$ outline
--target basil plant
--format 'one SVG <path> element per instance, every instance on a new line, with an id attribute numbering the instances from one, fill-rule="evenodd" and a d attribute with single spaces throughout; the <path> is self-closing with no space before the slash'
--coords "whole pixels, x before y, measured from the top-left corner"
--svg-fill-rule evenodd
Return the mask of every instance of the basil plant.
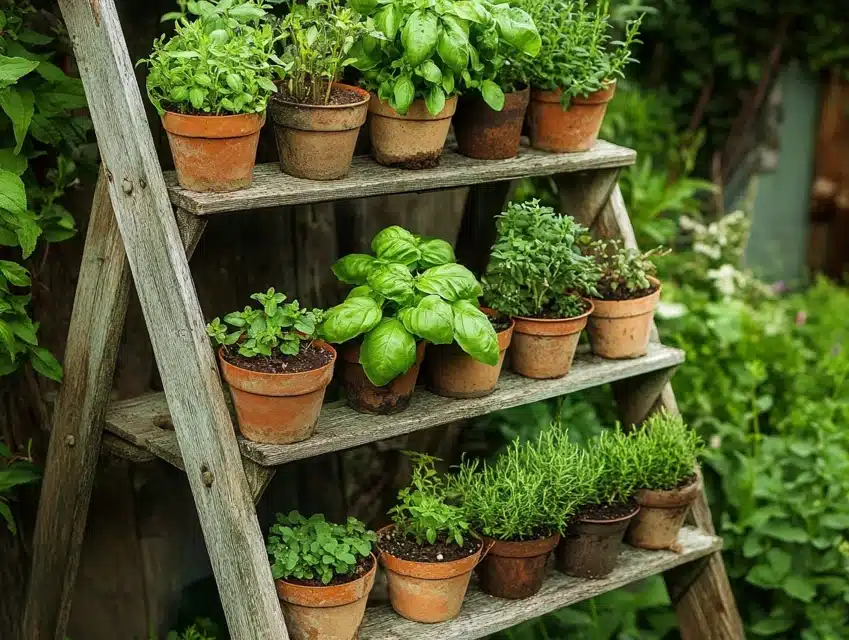
<path id="1" fill-rule="evenodd" d="M 344 302 L 329 310 L 320 329 L 321 335 L 331 343 L 344 343 L 362 336 L 360 363 L 370 381 L 377 386 L 383 386 L 412 367 L 416 360 L 416 342 L 421 339 L 436 344 L 456 343 L 475 360 L 491 365 L 497 365 L 499 354 L 496 333 L 487 316 L 480 310 L 477 300 L 482 294 L 481 285 L 471 271 L 456 262 L 451 244 L 439 239 L 424 239 L 397 225 L 383 230 L 374 237 L 371 247 L 374 254 L 350 254 L 337 261 L 331 268 L 341 281 L 355 286 Z"/>

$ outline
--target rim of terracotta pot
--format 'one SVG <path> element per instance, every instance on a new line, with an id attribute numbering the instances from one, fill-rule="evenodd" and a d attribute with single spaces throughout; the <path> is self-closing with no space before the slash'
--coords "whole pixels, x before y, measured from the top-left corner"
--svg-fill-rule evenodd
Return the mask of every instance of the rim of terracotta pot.
<path id="1" fill-rule="evenodd" d="M 387 103 L 382 101 L 376 94 L 372 92 L 369 104 L 369 112 L 375 115 L 395 119 L 417 121 L 427 121 L 442 120 L 450 118 L 454 115 L 458 102 L 458 97 L 456 94 L 446 99 L 445 105 L 442 111 L 434 116 L 428 111 L 424 99 L 416 99 L 410 106 L 407 114 L 402 115 L 397 112 Z"/>
<path id="2" fill-rule="evenodd" d="M 641 506 L 649 508 L 676 508 L 684 506 L 692 502 L 697 497 L 701 490 L 702 484 L 701 474 L 697 474 L 696 479 L 687 486 L 668 490 L 658 490 L 642 489 L 637 492 L 636 499 Z"/>
<path id="3" fill-rule="evenodd" d="M 349 341 L 340 345 L 341 356 L 344 362 L 354 364 L 360 364 L 359 357 L 362 343 Z M 421 363 L 424 356 L 424 351 L 427 344 L 426 340 L 420 340 L 416 346 L 416 363 Z M 402 372 L 398 377 L 402 375 L 407 372 Z"/>
<path id="4" fill-rule="evenodd" d="M 369 92 L 359 87 L 335 82 L 332 86 L 339 89 L 356 92 L 362 98 L 357 102 L 335 105 L 316 105 L 299 103 L 284 99 L 279 92 L 273 95 L 269 102 L 268 111 L 275 126 L 306 131 L 316 131 L 333 132 L 348 131 L 359 128 L 365 123 L 370 97 Z"/>
<path id="5" fill-rule="evenodd" d="M 561 537 L 559 533 L 548 536 L 529 540 L 519 541 L 501 540 L 482 535 L 484 542 L 489 545 L 488 555 L 492 556 L 514 558 L 526 558 L 535 557 L 549 553 L 556 547 L 559 542 Z"/>
<path id="6" fill-rule="evenodd" d="M 337 82 L 332 84 L 332 87 L 336 89 L 353 91 L 362 97 L 361 101 L 353 103 L 341 104 L 319 105 L 300 103 L 283 98 L 281 92 L 272 95 L 271 100 L 283 104 L 304 109 L 313 109 L 323 111 L 329 111 L 342 110 L 359 107 L 369 102 L 372 94 L 368 91 L 356 86 Z"/>
<path id="7" fill-rule="evenodd" d="M 161 117 L 163 126 L 167 132 L 184 137 L 197 138 L 210 138 L 214 139 L 244 137 L 258 132 L 264 124 L 266 119 L 266 113 L 237 114 L 221 115 L 195 115 L 183 114 L 167 111 Z"/>
<path id="8" fill-rule="evenodd" d="M 314 345 L 331 354 L 331 361 L 317 368 L 306 371 L 293 373 L 271 373 L 254 371 L 240 367 L 229 362 L 223 357 L 223 346 L 219 347 L 218 355 L 223 377 L 228 384 L 240 390 L 264 396 L 295 396 L 307 394 L 327 386 L 331 379 L 334 366 L 337 359 L 337 353 L 333 346 L 321 340 L 314 340 Z"/>
<path id="9" fill-rule="evenodd" d="M 593 298 L 594 310 L 593 315 L 597 317 L 610 318 L 624 318 L 644 315 L 654 310 L 661 295 L 663 283 L 658 279 L 649 275 L 648 279 L 651 284 L 657 287 L 653 292 L 638 298 L 619 300 L 608 300 Z"/>
<path id="10" fill-rule="evenodd" d="M 594 300 L 587 298 L 582 298 L 590 307 L 580 315 L 569 318 L 534 318 L 518 316 L 512 318 L 515 322 L 514 331 L 521 334 L 550 336 L 569 335 L 580 332 L 586 325 L 586 321 L 595 309 Z"/>
<path id="11" fill-rule="evenodd" d="M 616 85 L 616 80 L 608 82 L 608 86 L 586 96 L 577 96 L 572 98 L 571 103 L 585 105 L 602 104 L 611 101 L 615 93 Z M 548 90 L 533 88 L 531 99 L 538 102 L 553 103 L 560 103 L 563 92 L 561 88 L 553 90 Z"/>
<path id="12" fill-rule="evenodd" d="M 485 545 L 484 541 L 476 535 L 471 533 L 480 543 L 476 551 L 465 557 L 453 561 L 443 562 L 420 562 L 402 559 L 387 552 L 380 548 L 380 541 L 382 534 L 395 528 L 394 523 L 380 529 L 377 533 L 377 540 L 376 544 L 379 554 L 378 559 L 385 568 L 399 574 L 415 578 L 429 580 L 442 580 L 456 577 L 471 572 L 480 561 Z"/>
<path id="13" fill-rule="evenodd" d="M 512 334 L 516 325 L 515 319 L 500 313 L 510 322 L 510 326 L 506 328 L 496 332 L 496 334 L 498 341 L 499 351 L 503 351 L 509 348 L 512 338 Z M 481 311 L 485 313 L 488 316 L 498 318 L 499 313 L 488 307 L 480 307 Z"/>
<path id="14" fill-rule="evenodd" d="M 372 588 L 378 564 L 376 556 L 371 552 L 370 557 L 372 561 L 371 567 L 367 573 L 358 578 L 342 584 L 321 586 L 312 586 L 300 585 L 281 579 L 275 581 L 279 599 L 291 604 L 313 608 L 324 608 L 340 606 L 355 602 L 367 596 Z"/>
<path id="15" fill-rule="evenodd" d="M 578 518 L 577 523 L 583 523 L 596 525 L 617 524 L 631 519 L 639 513 L 641 507 L 638 502 L 630 513 L 615 519 L 600 520 L 588 518 Z"/>

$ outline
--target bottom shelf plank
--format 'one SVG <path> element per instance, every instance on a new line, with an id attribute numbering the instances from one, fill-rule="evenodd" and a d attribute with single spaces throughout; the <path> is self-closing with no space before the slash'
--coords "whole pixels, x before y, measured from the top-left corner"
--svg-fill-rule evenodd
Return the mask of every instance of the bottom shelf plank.
<path id="1" fill-rule="evenodd" d="M 638 550 L 623 543 L 617 568 L 607 577 L 597 580 L 587 580 L 569 577 L 551 568 L 542 590 L 530 599 L 516 601 L 499 599 L 479 591 L 474 578 L 459 617 L 448 622 L 430 625 L 413 622 L 400 617 L 386 604 L 368 608 L 359 636 L 360 640 L 419 640 L 423 638 L 443 640 L 480 638 L 558 609 L 624 586 L 721 550 L 723 540 L 691 527 L 684 527 L 679 535 L 678 542 L 682 552 Z"/>

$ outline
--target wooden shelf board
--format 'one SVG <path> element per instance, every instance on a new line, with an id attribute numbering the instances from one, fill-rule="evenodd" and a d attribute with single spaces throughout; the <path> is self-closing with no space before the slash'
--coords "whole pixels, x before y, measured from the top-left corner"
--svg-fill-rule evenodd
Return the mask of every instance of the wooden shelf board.
<path id="1" fill-rule="evenodd" d="M 458 618 L 444 623 L 426 625 L 400 618 L 387 603 L 368 608 L 359 636 L 361 640 L 419 640 L 423 638 L 432 638 L 440 640 L 470 640 L 488 635 L 561 608 L 621 587 L 721 550 L 722 540 L 691 527 L 684 527 L 679 535 L 678 541 L 682 552 L 639 550 L 623 544 L 620 552 L 619 565 L 609 576 L 598 580 L 586 580 L 569 577 L 551 568 L 542 590 L 530 599 L 516 601 L 495 598 L 480 591 L 473 580 Z"/>
<path id="2" fill-rule="evenodd" d="M 581 349 L 568 376 L 552 380 L 531 380 L 506 371 L 502 372 L 496 392 L 484 398 L 457 400 L 437 396 L 421 388 L 416 389 L 409 409 L 393 416 L 374 416 L 356 413 L 343 402 L 328 403 L 323 408 L 315 435 L 306 441 L 289 445 L 267 445 L 239 439 L 243 455 L 264 466 L 276 466 L 334 451 L 338 451 L 452 422 L 571 393 L 678 365 L 684 361 L 683 351 L 652 343 L 647 355 L 639 359 L 617 361 L 598 358 Z M 175 433 L 170 428 L 170 416 L 164 393 L 151 393 L 132 399 L 113 403 L 106 413 L 106 429 L 176 466 L 183 467 Z"/>
<path id="3" fill-rule="evenodd" d="M 231 193 L 201 193 L 185 190 L 177 184 L 175 171 L 166 172 L 165 177 L 173 204 L 193 214 L 204 215 L 372 196 L 450 188 L 536 176 L 628 166 L 635 163 L 637 152 L 600 140 L 591 150 L 579 153 L 557 154 L 533 149 L 523 145 L 517 157 L 505 160 L 485 161 L 468 158 L 450 149 L 444 150 L 439 167 L 417 171 L 383 167 L 367 156 L 355 156 L 349 176 L 333 181 L 318 181 L 296 178 L 282 173 L 278 163 L 256 165 L 252 187 Z"/>

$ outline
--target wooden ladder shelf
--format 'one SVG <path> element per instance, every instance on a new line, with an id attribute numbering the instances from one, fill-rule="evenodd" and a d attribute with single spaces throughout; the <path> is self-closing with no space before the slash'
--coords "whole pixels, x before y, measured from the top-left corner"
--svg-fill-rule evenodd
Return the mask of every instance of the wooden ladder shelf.
<path id="1" fill-rule="evenodd" d="M 500 210 L 512 179 L 555 174 L 563 207 L 601 237 L 619 237 L 629 246 L 637 245 L 617 182 L 619 169 L 636 161 L 634 151 L 602 142 L 586 153 L 556 155 L 524 148 L 516 159 L 478 162 L 447 150 L 438 169 L 419 171 L 390 170 L 358 157 L 349 177 L 335 182 L 315 182 L 283 176 L 276 165 L 257 166 L 253 187 L 231 194 L 201 194 L 179 189 L 173 175 L 161 170 L 113 0 L 59 0 L 86 90 L 103 163 L 90 220 L 65 355 L 65 380 L 57 399 L 33 546 L 34 554 L 23 624 L 25 640 L 64 638 L 103 431 L 186 471 L 232 638 L 239 640 L 288 639 L 254 506 L 278 465 L 612 382 L 623 422 L 638 423 L 661 406 L 677 412 L 669 379 L 684 353 L 653 342 L 646 357 L 630 361 L 606 361 L 582 352 L 567 377 L 539 382 L 504 373 L 494 394 L 483 399 L 450 400 L 417 390 L 410 410 L 397 416 L 365 417 L 338 403 L 325 405 L 314 438 L 291 446 L 262 445 L 237 438 L 187 263 L 212 214 L 348 198 L 486 184 L 474 192 L 462 226 L 467 238 L 492 225 L 493 213 Z M 496 599 L 471 587 L 459 619 L 437 625 L 419 625 L 395 615 L 387 605 L 368 609 L 360 639 L 478 638 L 542 614 L 662 572 L 686 640 L 739 639 L 744 637 L 704 495 L 700 496 L 679 539 L 680 553 L 643 551 L 624 547 L 616 570 L 604 580 L 586 581 L 552 573 L 540 594 L 519 603 Z M 165 392 L 110 404 L 109 397 L 132 279 L 136 284 Z"/>

